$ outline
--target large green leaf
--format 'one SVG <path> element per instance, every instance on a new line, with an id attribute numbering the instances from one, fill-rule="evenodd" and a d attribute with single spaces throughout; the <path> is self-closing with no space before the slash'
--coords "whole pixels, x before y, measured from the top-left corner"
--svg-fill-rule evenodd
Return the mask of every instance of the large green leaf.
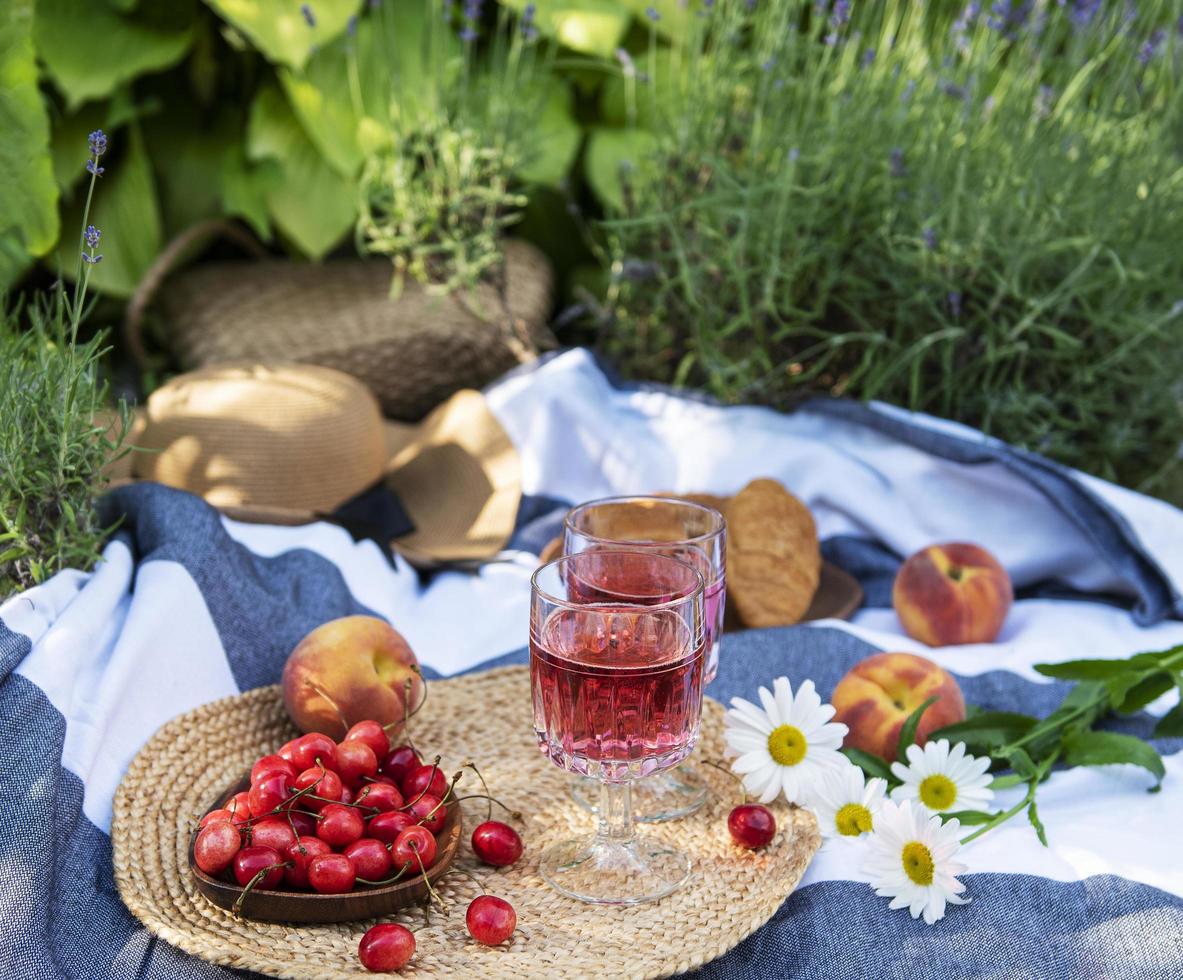
<path id="1" fill-rule="evenodd" d="M 421 116 L 434 111 L 436 85 L 443 81 L 439 73 L 454 70 L 451 60 L 460 56 L 459 42 L 439 21 L 429 47 L 435 52 L 429 57 L 425 6 L 417 0 L 410 0 L 394 17 L 363 17 L 353 38 L 343 37 L 316 53 L 302 71 L 289 68 L 279 70 L 279 79 L 301 124 L 330 165 L 342 175 L 351 176 L 358 171 L 364 155 L 358 134 L 363 118 L 387 127 L 391 112 L 396 112 L 404 125 L 413 126 Z M 350 78 L 352 53 L 356 55 L 356 88 Z"/>
<path id="2" fill-rule="evenodd" d="M 691 28 L 703 8 L 701 2 L 682 0 L 621 0 L 622 4 L 631 10 L 647 28 L 650 24 L 657 33 L 676 42 L 685 39 L 690 33 Z M 658 19 L 654 22 L 649 15 L 650 10 L 656 11 Z"/>
<path id="3" fill-rule="evenodd" d="M 151 159 L 158 165 L 156 173 L 163 223 L 167 236 L 171 237 L 195 223 L 221 213 L 223 159 L 230 149 L 241 144 L 244 121 L 240 114 L 229 109 L 208 122 L 200 121 L 200 116 L 182 103 L 169 103 L 174 110 L 146 121 L 144 125 L 145 138 Z"/>
<path id="4" fill-rule="evenodd" d="M 126 130 L 127 147 L 107 164 L 106 174 L 96 182 L 89 221 L 103 232 L 99 250 L 105 258 L 91 271 L 90 284 L 92 289 L 122 298 L 129 297 L 162 247 L 163 232 L 154 179 L 144 143 L 137 127 L 133 126 Z M 77 267 L 84 194 L 78 194 L 63 216 L 63 235 L 57 251 L 61 274 L 72 279 Z"/>
<path id="5" fill-rule="evenodd" d="M 1158 788 L 1165 775 L 1165 767 L 1161 757 L 1154 747 L 1134 736 L 1105 731 L 1087 731 L 1063 738 L 1064 762 L 1070 766 L 1125 764 L 1140 766 L 1150 772 L 1156 779 L 1154 789 Z"/>
<path id="6" fill-rule="evenodd" d="M 524 153 L 525 159 L 518 169 L 518 177 L 528 182 L 556 186 L 569 174 L 582 137 L 582 129 L 574 117 L 574 103 L 573 94 L 569 87 L 556 79 L 548 79 L 547 92 L 537 117 L 532 123 Z"/>
<path id="7" fill-rule="evenodd" d="M 362 0 L 311 0 L 307 5 L 312 11 L 315 23 L 310 27 L 301 9 L 304 5 L 294 0 L 204 0 L 208 5 L 243 34 L 271 61 L 299 68 L 304 66 L 314 51 L 325 46 L 344 32 L 349 21 L 359 10 Z"/>
<path id="8" fill-rule="evenodd" d="M 63 92 L 70 107 L 75 107 L 84 101 L 107 96 L 121 83 L 146 73 L 170 67 L 181 59 L 192 42 L 196 8 L 194 0 L 173 0 L 145 4 L 144 9 L 125 15 L 105 3 L 92 0 L 37 0 L 34 21 L 34 37 L 38 54 L 55 84 Z"/>
<path id="9" fill-rule="evenodd" d="M 356 214 L 356 189 L 354 183 L 334 171 L 307 136 L 279 88 L 269 85 L 260 91 L 251 108 L 247 137 L 248 157 L 253 161 L 272 160 L 278 165 L 279 177 L 264 191 L 268 209 L 274 222 L 304 254 L 317 259 L 330 250 L 353 225 Z"/>
<path id="10" fill-rule="evenodd" d="M 648 131 L 637 129 L 594 128 L 589 132 L 584 164 L 588 182 L 603 204 L 609 209 L 619 212 L 625 210 L 624 179 L 627 173 L 641 167 L 656 147 L 656 137 Z"/>
<path id="11" fill-rule="evenodd" d="M 32 39 L 33 13 L 29 0 L 8 0 L 0 5 L 0 176 L 0 236 L 5 242 L 0 259 L 0 287 L 10 284 L 23 267 L 22 254 L 42 255 L 52 247 L 58 235 L 57 194 L 49 152 L 49 123 L 38 87 Z"/>
<path id="12" fill-rule="evenodd" d="M 279 162 L 268 159 L 253 164 L 248 161 L 244 149 L 240 144 L 229 148 L 223 159 L 221 166 L 221 191 L 222 211 L 225 215 L 244 219 L 262 240 L 271 239 L 271 228 L 266 195 L 282 180 Z"/>
<path id="13" fill-rule="evenodd" d="M 531 2 L 536 8 L 535 23 L 543 34 L 576 51 L 607 57 L 619 46 L 632 18 L 631 11 L 619 0 L 505 0 L 505 4 L 520 13 Z"/>

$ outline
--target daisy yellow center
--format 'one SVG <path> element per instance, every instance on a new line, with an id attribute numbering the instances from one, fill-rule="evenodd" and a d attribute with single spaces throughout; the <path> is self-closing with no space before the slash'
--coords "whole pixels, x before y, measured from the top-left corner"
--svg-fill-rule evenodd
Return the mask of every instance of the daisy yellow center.
<path id="1" fill-rule="evenodd" d="M 927 777 L 920 783 L 918 791 L 920 801 L 932 811 L 941 811 L 949 809 L 955 802 L 957 798 L 957 787 L 947 776 L 935 774 Z"/>
<path id="2" fill-rule="evenodd" d="M 774 729 L 768 736 L 768 749 L 774 761 L 783 766 L 793 766 L 799 763 L 804 759 L 808 747 L 806 739 L 802 732 L 795 726 L 784 724 Z"/>
<path id="3" fill-rule="evenodd" d="M 858 836 L 873 829 L 873 822 L 871 812 L 864 806 L 857 803 L 849 803 L 838 810 L 835 816 L 835 825 L 840 834 L 846 836 Z"/>
<path id="4" fill-rule="evenodd" d="M 902 863 L 905 873 L 912 882 L 920 886 L 927 886 L 932 884 L 934 875 L 934 865 L 932 855 L 928 847 L 917 841 L 911 841 L 904 846 L 902 852 Z"/>

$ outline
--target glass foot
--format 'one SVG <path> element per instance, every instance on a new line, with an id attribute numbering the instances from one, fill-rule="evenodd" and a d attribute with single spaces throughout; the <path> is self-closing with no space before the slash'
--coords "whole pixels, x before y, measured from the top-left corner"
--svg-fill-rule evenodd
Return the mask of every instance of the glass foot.
<path id="1" fill-rule="evenodd" d="M 621 905 L 631 905 L 657 900 L 675 891 L 690 878 L 691 862 L 686 854 L 658 841 L 635 837 L 624 842 L 598 837 L 561 842 L 545 850 L 540 858 L 540 874 L 551 886 L 567 896 L 589 903 Z"/>
<path id="2" fill-rule="evenodd" d="M 694 813 L 704 805 L 709 797 L 709 788 L 693 766 L 684 765 L 637 781 L 632 784 L 632 803 L 634 820 L 644 823 L 659 823 L 678 819 Z M 592 813 L 598 813 L 600 794 L 599 783 L 591 778 L 577 777 L 572 780 L 570 790 L 573 799 L 582 807 Z"/>

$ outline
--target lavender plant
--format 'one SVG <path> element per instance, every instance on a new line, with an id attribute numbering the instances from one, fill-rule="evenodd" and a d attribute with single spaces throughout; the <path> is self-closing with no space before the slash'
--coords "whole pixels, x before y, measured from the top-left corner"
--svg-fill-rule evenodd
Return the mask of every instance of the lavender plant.
<path id="1" fill-rule="evenodd" d="M 89 569 L 97 561 L 103 540 L 110 530 L 99 525 L 93 504 L 104 483 L 103 468 L 124 453 L 122 442 L 130 414 L 122 401 L 113 413 L 108 408 L 108 389 L 97 368 L 105 350 L 103 333 L 80 343 L 79 326 L 87 310 L 87 288 L 91 270 L 102 261 L 100 230 L 88 222 L 93 191 L 106 169 L 99 163 L 108 149 L 107 137 L 98 129 L 87 137 L 90 153 L 84 167 L 90 176 L 79 239 L 77 268 L 72 295 L 60 281 L 47 293 L 36 295 L 23 307 L 0 302 L 0 597 L 36 585 L 63 568 Z"/>
<path id="2" fill-rule="evenodd" d="M 1181 4 L 1167 0 L 1136 5 L 1072 2 L 933 4 L 717 0 L 691 18 L 683 41 L 667 47 L 655 32 L 628 55 L 637 70 L 619 84 L 653 152 L 635 155 L 620 178 L 619 209 L 605 225 L 613 274 L 601 330 L 603 344 L 632 374 L 701 386 L 726 400 L 785 404 L 815 391 L 883 399 L 963 421 L 1083 469 L 1160 493 L 1179 472 L 1183 426 L 1183 251 L 1178 248 L 1183 182 L 1177 135 L 1183 122 Z"/>

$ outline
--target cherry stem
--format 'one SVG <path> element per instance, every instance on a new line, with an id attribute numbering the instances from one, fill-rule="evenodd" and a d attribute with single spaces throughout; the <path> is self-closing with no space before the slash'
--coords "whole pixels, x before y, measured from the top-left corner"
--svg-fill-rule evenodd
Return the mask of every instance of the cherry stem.
<path id="1" fill-rule="evenodd" d="M 488 798 L 488 808 L 486 820 L 491 820 L 492 812 L 493 797 L 490 793 L 489 788 L 485 779 L 475 764 L 470 760 L 463 764 L 463 768 L 471 768 L 480 781 L 485 794 Z"/>
<path id="2" fill-rule="evenodd" d="M 496 798 L 482 794 L 471 794 L 463 797 L 457 797 L 455 801 L 459 802 L 472 799 L 486 799 L 496 804 L 506 810 L 510 817 L 516 820 L 522 819 L 522 812 L 512 809 Z M 490 817 L 493 808 L 490 805 Z"/>
<path id="3" fill-rule="evenodd" d="M 244 900 L 260 881 L 273 871 L 279 868 L 286 868 L 290 866 L 290 862 L 281 862 L 283 863 L 272 864 L 261 869 L 254 875 L 244 888 L 236 900 L 232 908 L 233 914 L 237 917 L 241 917 L 241 908 Z"/>
<path id="4" fill-rule="evenodd" d="M 439 771 L 439 764 L 441 760 L 441 756 L 437 755 L 434 759 L 432 766 L 433 769 L 432 778 L 416 798 L 408 803 L 405 803 L 401 809 L 407 810 L 422 798 L 426 794 L 431 782 L 434 778 L 435 771 Z M 446 799 L 447 793 L 444 794 Z"/>
<path id="5" fill-rule="evenodd" d="M 357 876 L 356 881 L 373 886 L 383 886 L 393 884 L 397 882 L 403 877 L 410 865 L 408 862 L 394 875 L 389 878 L 381 880 L 369 880 Z"/>
<path id="6" fill-rule="evenodd" d="M 436 891 L 427 875 L 427 870 L 417 849 L 412 848 L 415 854 L 423 879 L 425 885 L 431 898 L 438 902 L 442 910 L 446 911 L 447 906 L 441 896 Z"/>
<path id="7" fill-rule="evenodd" d="M 706 764 L 725 773 L 733 779 L 738 782 L 741 790 L 741 805 L 746 804 L 747 800 L 746 787 L 741 776 L 729 768 L 719 763 L 713 762 L 709 760 L 702 760 Z"/>
<path id="8" fill-rule="evenodd" d="M 306 679 L 306 683 L 322 698 L 332 707 L 343 727 L 343 731 L 342 738 L 349 730 L 350 726 L 346 717 L 337 703 L 331 696 L 318 685 L 314 681 Z"/>
<path id="9" fill-rule="evenodd" d="M 453 791 L 455 784 L 461 779 L 462 773 L 457 771 L 448 787 L 444 797 L 429 811 L 417 822 L 421 825 L 427 820 L 431 819 L 441 807 L 446 807 L 446 802 L 450 795 L 454 797 Z"/>
<path id="10" fill-rule="evenodd" d="M 428 688 L 422 677 L 421 671 L 418 665 L 410 665 L 421 682 L 422 696 L 416 706 L 408 712 L 407 707 L 411 699 L 411 694 L 414 682 L 411 678 L 404 681 L 404 697 L 403 701 L 404 717 L 401 721 L 392 722 L 382 727 L 390 735 L 394 734 L 401 725 L 407 743 L 418 755 L 418 751 L 411 735 L 409 722 L 423 707 L 427 699 Z"/>

